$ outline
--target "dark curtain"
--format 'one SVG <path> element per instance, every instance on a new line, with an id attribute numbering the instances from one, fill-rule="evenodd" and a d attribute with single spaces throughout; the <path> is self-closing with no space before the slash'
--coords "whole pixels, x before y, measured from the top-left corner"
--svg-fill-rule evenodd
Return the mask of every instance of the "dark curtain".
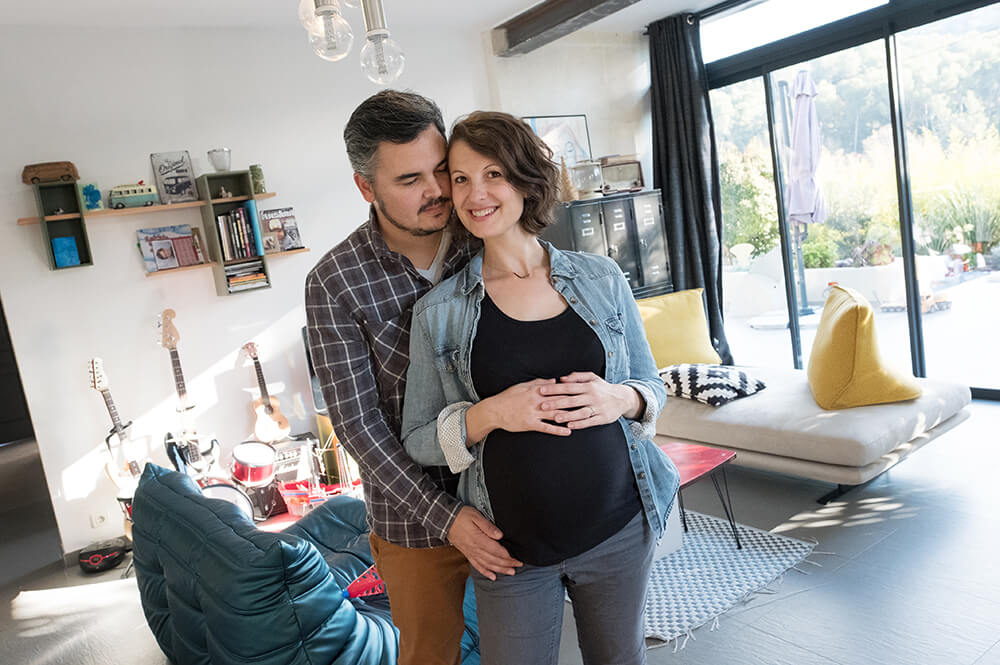
<path id="1" fill-rule="evenodd" d="M 703 287 L 711 335 L 724 364 L 733 364 L 733 359 L 724 333 L 722 309 L 722 226 L 718 160 L 709 98 L 702 61 L 698 20 L 687 14 L 663 19 L 649 25 L 654 186 L 661 190 L 673 281 L 675 291 Z"/>

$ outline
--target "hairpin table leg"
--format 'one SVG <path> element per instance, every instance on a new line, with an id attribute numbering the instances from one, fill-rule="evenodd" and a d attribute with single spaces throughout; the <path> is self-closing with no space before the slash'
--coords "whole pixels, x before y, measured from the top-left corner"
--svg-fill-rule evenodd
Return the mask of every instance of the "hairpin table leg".
<path id="1" fill-rule="evenodd" d="M 725 471 L 725 466 L 719 468 L 720 473 L 721 472 L 725 489 L 725 494 L 720 484 L 716 472 L 711 473 L 711 478 L 715 487 L 730 525 L 738 549 L 742 549 L 742 547 L 737 529 L 734 515 L 731 504 L 731 499 L 729 493 L 728 482 Z"/>

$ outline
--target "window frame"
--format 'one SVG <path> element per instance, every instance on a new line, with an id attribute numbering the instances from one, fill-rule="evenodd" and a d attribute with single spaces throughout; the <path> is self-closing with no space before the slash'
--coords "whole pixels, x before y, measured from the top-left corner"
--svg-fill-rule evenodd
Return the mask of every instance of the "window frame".
<path id="1" fill-rule="evenodd" d="M 891 0 L 888 4 L 737 54 L 703 65 L 707 90 L 713 90 L 757 78 L 764 84 L 768 130 L 770 138 L 783 265 L 793 361 L 795 368 L 803 369 L 797 299 L 794 289 L 791 249 L 786 216 L 780 163 L 776 151 L 773 105 L 770 77 L 774 71 L 882 39 L 886 54 L 887 77 L 896 169 L 897 200 L 899 206 L 900 236 L 903 254 L 912 369 L 915 376 L 926 377 L 926 357 L 914 257 L 914 222 L 904 127 L 895 34 L 995 4 L 1000 0 Z M 757 4 L 760 0 L 727 0 L 694 15 L 700 21 L 722 13 L 737 12 L 739 8 Z M 972 387 L 973 398 L 1000 400 L 1000 389 Z"/>

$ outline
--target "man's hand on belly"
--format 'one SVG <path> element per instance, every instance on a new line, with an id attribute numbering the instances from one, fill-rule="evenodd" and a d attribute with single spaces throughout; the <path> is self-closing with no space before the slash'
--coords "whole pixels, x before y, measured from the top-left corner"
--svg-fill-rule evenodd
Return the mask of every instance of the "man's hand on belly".
<path id="1" fill-rule="evenodd" d="M 475 509 L 465 505 L 459 512 L 448 533 L 448 541 L 464 554 L 473 567 L 490 580 L 495 580 L 497 574 L 513 575 L 516 567 L 523 566 L 522 562 L 512 558 L 506 548 L 498 542 L 503 534 L 496 526 Z"/>

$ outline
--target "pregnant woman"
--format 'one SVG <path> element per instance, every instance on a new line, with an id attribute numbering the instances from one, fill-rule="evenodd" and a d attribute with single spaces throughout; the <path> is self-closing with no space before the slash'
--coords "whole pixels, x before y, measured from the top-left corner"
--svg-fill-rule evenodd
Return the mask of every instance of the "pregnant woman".
<path id="1" fill-rule="evenodd" d="M 676 469 L 652 441 L 655 420 L 665 398 L 634 299 L 619 267 L 607 257 L 559 250 L 537 237 L 551 220 L 558 172 L 544 143 L 519 119 L 503 113 L 475 112 L 454 126 L 448 156 L 454 206 L 462 225 L 485 245 L 461 272 L 440 284 L 415 304 L 402 428 L 405 447 L 418 464 L 446 464 L 461 475 L 459 497 L 479 510 L 502 531 L 502 544 L 523 564 L 510 574 L 495 575 L 489 561 L 473 563 L 484 665 L 551 665 L 557 662 L 565 593 L 571 597 L 584 663 L 645 664 L 643 625 L 646 588 L 654 546 L 662 533 L 679 484 Z"/>

